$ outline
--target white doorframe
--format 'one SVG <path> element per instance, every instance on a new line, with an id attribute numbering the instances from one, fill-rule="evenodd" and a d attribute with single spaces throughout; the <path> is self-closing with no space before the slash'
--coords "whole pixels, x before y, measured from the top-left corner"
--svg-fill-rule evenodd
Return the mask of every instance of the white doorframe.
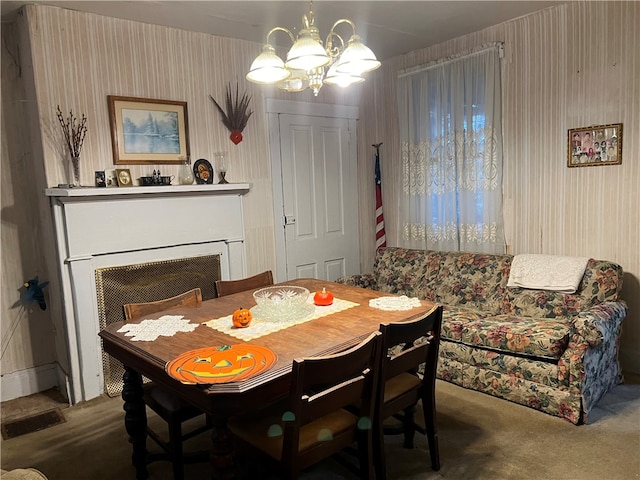
<path id="1" fill-rule="evenodd" d="M 284 221 L 282 209 L 284 202 L 282 187 L 282 169 L 279 120 L 279 114 L 287 114 L 348 119 L 353 125 L 352 131 L 356 132 L 355 122 L 359 117 L 359 107 L 351 106 L 273 99 L 267 98 L 265 102 L 265 111 L 267 115 L 272 178 L 276 259 L 275 282 L 286 280 L 286 249 L 285 242 Z M 356 159 L 357 153 L 357 139 L 349 143 L 349 155 Z"/>

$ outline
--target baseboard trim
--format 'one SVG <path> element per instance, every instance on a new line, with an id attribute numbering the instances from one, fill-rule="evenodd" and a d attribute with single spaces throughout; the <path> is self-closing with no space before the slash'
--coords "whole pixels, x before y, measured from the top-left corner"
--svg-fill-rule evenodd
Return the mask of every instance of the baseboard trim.
<path id="1" fill-rule="evenodd" d="M 61 377 L 57 363 L 53 363 L 2 375 L 0 382 L 0 397 L 1 401 L 7 401 L 41 392 L 52 388 L 59 387 L 59 379 Z M 60 391 L 66 395 L 66 387 Z"/>

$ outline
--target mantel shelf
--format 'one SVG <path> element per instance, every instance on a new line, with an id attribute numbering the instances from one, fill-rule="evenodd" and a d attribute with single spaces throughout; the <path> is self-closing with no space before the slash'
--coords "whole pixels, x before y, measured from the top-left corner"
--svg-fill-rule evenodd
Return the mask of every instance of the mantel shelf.
<path id="1" fill-rule="evenodd" d="M 69 188 L 51 188 L 45 189 L 45 195 L 51 197 L 103 197 L 158 194 L 167 195 L 202 194 L 232 194 L 245 195 L 250 189 L 250 184 L 246 183 L 232 183 L 228 184 L 202 184 L 184 185 L 152 186 L 138 187 L 140 186 L 112 188 L 83 187 Z"/>

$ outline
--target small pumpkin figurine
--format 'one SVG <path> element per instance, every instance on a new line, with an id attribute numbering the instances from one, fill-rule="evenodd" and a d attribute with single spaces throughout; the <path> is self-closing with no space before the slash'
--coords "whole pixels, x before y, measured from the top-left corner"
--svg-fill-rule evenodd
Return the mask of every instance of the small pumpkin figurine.
<path id="1" fill-rule="evenodd" d="M 233 326 L 237 328 L 244 328 L 249 326 L 252 320 L 252 314 L 250 310 L 246 308 L 240 308 L 235 310 L 232 316 Z"/>
<path id="2" fill-rule="evenodd" d="M 317 291 L 314 296 L 314 301 L 315 305 L 320 306 L 328 306 L 333 303 L 334 297 L 332 293 L 323 288 L 322 291 Z"/>

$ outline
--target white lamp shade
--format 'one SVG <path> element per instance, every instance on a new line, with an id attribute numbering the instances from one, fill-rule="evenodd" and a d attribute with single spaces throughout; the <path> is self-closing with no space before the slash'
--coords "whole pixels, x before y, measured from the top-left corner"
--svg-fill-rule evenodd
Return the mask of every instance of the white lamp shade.
<path id="1" fill-rule="evenodd" d="M 372 51 L 362 43 L 361 38 L 357 35 L 353 35 L 349 41 L 347 47 L 336 62 L 336 70 L 341 73 L 346 73 L 359 76 L 363 73 L 371 71 L 379 67 L 381 64 L 377 59 Z"/>
<path id="2" fill-rule="evenodd" d="M 339 72 L 336 68 L 335 62 L 329 69 L 323 83 L 334 85 L 337 85 L 343 87 L 347 87 L 352 84 L 364 82 L 364 78 L 358 75 L 343 73 Z"/>
<path id="3" fill-rule="evenodd" d="M 327 65 L 331 60 L 321 43 L 313 39 L 307 30 L 303 30 L 296 41 L 288 52 L 286 66 L 289 69 L 303 70 L 307 71 Z"/>
<path id="4" fill-rule="evenodd" d="M 268 44 L 263 47 L 262 53 L 253 61 L 249 72 L 246 76 L 247 80 L 255 83 L 266 84 L 270 84 L 279 82 L 290 76 L 290 71 L 286 69 L 283 60 L 275 54 L 275 49 Z"/>

